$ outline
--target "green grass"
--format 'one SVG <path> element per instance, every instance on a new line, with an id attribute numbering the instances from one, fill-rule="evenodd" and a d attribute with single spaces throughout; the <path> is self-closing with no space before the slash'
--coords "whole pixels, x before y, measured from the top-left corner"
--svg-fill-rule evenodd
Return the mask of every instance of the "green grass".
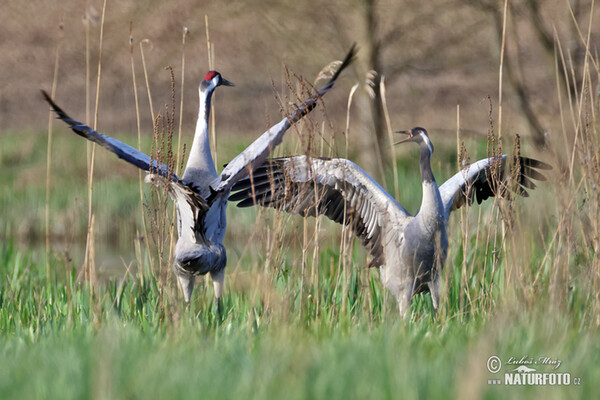
<path id="1" fill-rule="evenodd" d="M 87 285 L 75 282 L 74 270 L 54 278 L 48 285 L 34 254 L 16 251 L 12 245 L 3 245 L 0 250 L 3 280 L 0 302 L 0 390 L 4 398 L 282 398 L 291 399 L 340 398 L 372 398 L 473 397 L 502 398 L 507 397 L 592 398 L 600 375 L 600 344 L 594 331 L 580 330 L 576 316 L 545 313 L 535 309 L 512 313 L 499 307 L 493 312 L 441 321 L 425 310 L 414 310 L 425 314 L 406 324 L 389 312 L 384 321 L 358 312 L 342 312 L 335 318 L 298 317 L 295 305 L 282 314 L 279 309 L 268 313 L 263 303 L 254 301 L 245 293 L 228 292 L 225 298 L 225 316 L 221 321 L 215 319 L 209 296 L 199 295 L 189 311 L 184 310 L 180 301 L 160 300 L 157 281 L 151 276 L 142 280 L 111 281 L 91 295 Z M 581 379 L 582 385 L 563 387 L 493 387 L 486 384 L 492 376 L 486 369 L 486 360 L 495 353 L 503 358 L 548 356 L 562 360 L 561 370 Z M 328 314 L 337 304 L 325 301 L 320 312 Z"/>

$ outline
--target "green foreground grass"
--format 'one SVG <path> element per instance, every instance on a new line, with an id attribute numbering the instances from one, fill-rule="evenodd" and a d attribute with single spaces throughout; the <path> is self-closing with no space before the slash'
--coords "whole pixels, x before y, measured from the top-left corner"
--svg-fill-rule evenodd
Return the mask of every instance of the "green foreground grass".
<path id="1" fill-rule="evenodd" d="M 460 314 L 458 301 L 446 300 L 439 316 L 434 315 L 428 296 L 417 297 L 411 320 L 403 322 L 372 276 L 351 273 L 347 298 L 335 292 L 336 282 L 326 269 L 321 272 L 320 305 L 315 308 L 314 301 L 303 304 L 297 272 L 283 273 L 271 280 L 273 294 L 281 301 L 270 301 L 257 292 L 262 288 L 232 289 L 225 294 L 223 318 L 216 317 L 211 290 L 201 285 L 190 308 L 186 310 L 172 283 L 163 283 L 148 270 L 96 286 L 92 294 L 89 284 L 76 281 L 77 271 L 58 261 L 52 261 L 52 276 L 47 280 L 40 254 L 18 251 L 11 243 L 0 246 L 0 271 L 2 278 L 0 301 L 0 392 L 3 398 L 267 398 L 304 399 L 327 398 L 503 398 L 515 396 L 529 398 L 594 398 L 600 373 L 600 340 L 585 318 L 585 306 L 572 299 L 567 310 L 551 309 L 541 303 L 529 308 L 498 300 L 489 312 L 481 303 L 476 309 Z M 496 377 L 486 370 L 486 361 L 494 354 L 502 359 L 550 357 L 563 362 L 557 372 L 568 372 L 582 384 L 559 387 L 511 387 L 487 385 L 487 380 Z M 451 286 L 447 298 L 463 297 Z M 551 372 L 552 368 L 539 366 L 538 371 Z"/>

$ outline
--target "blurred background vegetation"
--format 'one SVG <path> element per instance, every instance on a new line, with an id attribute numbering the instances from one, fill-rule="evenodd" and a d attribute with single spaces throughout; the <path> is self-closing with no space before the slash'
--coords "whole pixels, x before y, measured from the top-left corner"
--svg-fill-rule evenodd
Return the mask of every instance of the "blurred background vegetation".
<path id="1" fill-rule="evenodd" d="M 463 127 L 483 132 L 487 129 L 488 97 L 497 100 L 503 2 L 490 0 L 451 0 L 415 1 L 355 0 L 278 2 L 274 1 L 201 1 L 177 0 L 169 2 L 148 2 L 126 1 L 108 3 L 104 33 L 102 77 L 99 111 L 100 128 L 108 132 L 136 132 L 131 72 L 129 39 L 131 26 L 138 78 L 142 83 L 142 66 L 139 45 L 144 41 L 146 63 L 156 108 L 170 98 L 168 64 L 174 68 L 176 78 L 180 76 L 183 26 L 189 29 L 185 47 L 187 68 L 183 132 L 193 132 L 196 114 L 197 85 L 208 69 L 205 19 L 207 15 L 217 69 L 236 83 L 238 87 L 227 93 L 221 93 L 217 110 L 220 131 L 227 135 L 254 137 L 261 128 L 280 116 L 271 85 L 278 91 L 282 85 L 282 64 L 310 78 L 333 58 L 340 58 L 351 43 L 358 42 L 361 49 L 359 61 L 353 67 L 350 80 L 361 83 L 360 99 L 352 122 L 361 124 L 355 139 L 368 138 L 382 128 L 375 105 L 364 89 L 369 71 L 373 83 L 385 76 L 393 127 L 408 127 L 418 124 L 433 128 L 453 129 L 456 124 L 456 106 L 460 104 Z M 56 48 L 60 44 L 57 99 L 72 113 L 85 117 L 86 57 L 86 39 L 89 35 L 89 75 L 96 78 L 102 1 L 23 2 L 6 0 L 1 18 L 0 127 L 1 131 L 16 130 L 44 131 L 47 121 L 38 92 L 40 88 L 51 89 Z M 556 129 L 555 38 L 559 40 L 568 60 L 578 72 L 583 64 L 584 46 L 574 21 L 587 28 L 591 2 L 584 0 L 526 0 L 510 3 L 506 32 L 504 107 L 507 132 L 519 132 L 536 143 L 543 143 L 543 132 L 553 133 Z M 328 106 L 331 117 L 345 111 L 345 102 L 331 100 Z M 147 102 L 142 102 L 143 130 L 152 131 Z M 595 43 L 600 32 L 592 30 L 591 42 Z M 138 93 L 143 99 L 146 89 L 139 84 Z M 94 99 L 94 84 L 89 95 Z"/>

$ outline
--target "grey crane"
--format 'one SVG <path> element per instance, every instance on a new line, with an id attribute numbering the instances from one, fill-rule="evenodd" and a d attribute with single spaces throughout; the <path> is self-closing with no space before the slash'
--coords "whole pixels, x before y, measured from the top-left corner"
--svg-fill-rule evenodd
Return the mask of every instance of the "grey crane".
<path id="1" fill-rule="evenodd" d="M 58 107 L 46 92 L 42 91 L 45 98 L 60 120 L 68 124 L 75 133 L 102 146 L 115 154 L 120 158 L 151 173 L 146 177 L 146 181 L 165 188 L 168 192 L 176 205 L 178 238 L 175 249 L 173 268 L 184 295 L 185 302 L 189 304 L 194 286 L 195 277 L 209 273 L 212 279 L 219 313 L 224 283 L 224 271 L 226 264 L 226 251 L 222 243 L 226 228 L 226 214 L 227 198 L 234 183 L 248 175 L 249 171 L 263 163 L 270 153 L 282 140 L 284 134 L 290 126 L 298 121 L 315 107 L 319 99 L 332 88 L 339 75 L 354 60 L 355 46 L 352 47 L 333 76 L 312 96 L 307 99 L 285 118 L 265 132 L 227 165 L 220 174 L 217 174 L 210 149 L 208 127 L 211 99 L 214 90 L 220 86 L 234 86 L 231 82 L 222 77 L 219 72 L 209 71 L 199 86 L 199 95 L 200 99 L 198 120 L 191 150 L 182 178 L 178 177 L 170 168 L 136 149 L 111 137 L 102 134 L 68 116 L 62 109 Z"/>
<path id="2" fill-rule="evenodd" d="M 448 246 L 447 227 L 451 212 L 464 205 L 471 205 L 475 197 L 478 203 L 492 196 L 506 194 L 512 191 L 527 197 L 526 188 L 532 189 L 536 187 L 531 179 L 546 180 L 538 169 L 550 169 L 549 165 L 531 158 L 518 157 L 517 167 L 507 165 L 507 155 L 482 159 L 461 170 L 439 187 L 432 173 L 430 161 L 434 149 L 426 130 L 417 126 L 409 131 L 398 131 L 409 136 L 398 143 L 415 142 L 420 146 L 420 169 L 422 181 L 422 203 L 416 215 L 412 216 L 372 178 L 357 165 L 347 159 L 329 159 L 298 156 L 270 159 L 252 173 L 251 177 L 239 181 L 233 188 L 229 201 L 239 201 L 238 207 L 257 205 L 274 207 L 303 217 L 323 215 L 338 223 L 348 225 L 368 250 L 372 259 L 369 266 L 380 267 L 380 275 L 383 283 L 397 299 L 401 315 L 406 316 L 412 297 L 417 293 L 429 291 L 436 311 L 439 303 L 439 275 L 446 258 Z M 517 175 L 517 182 L 512 186 L 508 183 L 512 174 Z"/>

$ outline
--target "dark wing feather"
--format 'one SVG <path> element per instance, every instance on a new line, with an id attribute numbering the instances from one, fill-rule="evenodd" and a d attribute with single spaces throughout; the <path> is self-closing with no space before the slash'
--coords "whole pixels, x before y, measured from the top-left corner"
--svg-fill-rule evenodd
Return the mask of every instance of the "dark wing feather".
<path id="1" fill-rule="evenodd" d="M 53 110 L 57 114 L 58 118 L 68 124 L 75 133 L 89 140 L 98 144 L 112 152 L 122 159 L 144 170 L 161 175 L 175 181 L 181 180 L 170 170 L 168 166 L 153 159 L 144 153 L 127 144 L 98 132 L 86 125 L 73 119 L 68 115 L 58 106 L 54 102 L 48 94 L 42 90 L 42 94 Z"/>
<path id="2" fill-rule="evenodd" d="M 445 182 L 440 188 L 440 192 L 447 219 L 450 212 L 465 205 L 471 205 L 475 199 L 479 204 L 490 197 L 508 195 L 511 191 L 525 197 L 529 196 L 526 189 L 535 189 L 536 185 L 532 180 L 546 181 L 545 176 L 538 170 L 548 170 L 552 167 L 540 161 L 519 156 L 518 161 L 507 166 L 508 157 L 504 154 L 502 157 L 490 158 L 480 160 L 463 169 Z"/>
<path id="3" fill-rule="evenodd" d="M 321 97 L 331 89 L 341 73 L 345 68 L 351 64 L 355 57 L 356 50 L 356 46 L 353 45 L 341 65 L 325 85 L 318 90 L 316 94 L 307 99 L 288 116 L 284 118 L 277 124 L 264 133 L 237 156 L 226 166 L 220 175 L 219 180 L 219 184 L 213 189 L 217 192 L 222 192 L 226 193 L 237 181 L 247 176 L 249 171 L 262 164 L 266 159 L 274 148 L 281 143 L 284 134 L 289 128 L 293 124 L 309 113 L 314 108 Z"/>
<path id="4" fill-rule="evenodd" d="M 298 156 L 268 160 L 249 177 L 238 182 L 232 189 L 234 193 L 229 197 L 229 201 L 239 201 L 238 207 L 248 207 L 256 204 L 275 208 L 304 217 L 323 215 L 336 222 L 350 226 L 356 236 L 360 238 L 372 257 L 371 266 L 381 266 L 384 262 L 384 242 L 382 238 L 386 230 L 385 224 L 392 221 L 398 221 L 411 216 L 391 196 L 357 165 L 345 159 L 327 159 Z"/>
<path id="5" fill-rule="evenodd" d="M 202 243 L 206 241 L 206 230 L 205 221 L 206 215 L 210 207 L 206 200 L 197 192 L 191 187 L 182 183 L 169 180 L 159 175 L 154 174 L 150 174 L 146 177 L 146 181 L 153 184 L 158 187 L 165 188 L 176 205 L 177 215 L 177 222 L 178 236 L 192 243 Z"/>

